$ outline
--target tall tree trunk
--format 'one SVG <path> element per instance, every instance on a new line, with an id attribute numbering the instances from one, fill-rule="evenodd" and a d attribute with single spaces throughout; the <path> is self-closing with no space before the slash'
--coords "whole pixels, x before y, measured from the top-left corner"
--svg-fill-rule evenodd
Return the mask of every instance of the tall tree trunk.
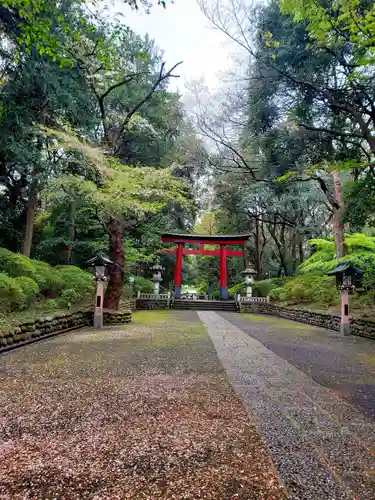
<path id="1" fill-rule="evenodd" d="M 295 227 L 288 229 L 291 234 L 290 239 L 291 251 L 290 255 L 291 255 L 291 268 L 293 275 L 296 270 L 298 266 L 298 240 L 297 231 L 296 227 Z"/>
<path id="2" fill-rule="evenodd" d="M 110 257 L 114 264 L 109 271 L 109 281 L 104 300 L 104 307 L 110 309 L 118 309 L 122 293 L 124 278 L 124 234 L 125 232 L 123 224 L 117 220 L 112 218 L 106 225 L 107 233 L 109 237 Z"/>
<path id="3" fill-rule="evenodd" d="M 300 236 L 299 245 L 299 260 L 301 264 L 304 260 L 304 250 L 302 238 Z"/>
<path id="4" fill-rule="evenodd" d="M 29 199 L 27 203 L 27 212 L 25 230 L 23 245 L 22 250 L 22 254 L 26 256 L 26 257 L 30 257 L 31 250 L 34 230 L 35 217 L 36 213 L 37 205 L 37 201 L 36 190 L 31 193 Z"/>
<path id="5" fill-rule="evenodd" d="M 242 245 L 243 253 L 243 269 L 245 270 L 247 267 L 247 250 L 245 244 Z"/>
<path id="6" fill-rule="evenodd" d="M 342 221 L 344 210 L 344 204 L 342 194 L 341 183 L 341 179 L 340 172 L 336 171 L 332 173 L 334 188 L 334 194 L 335 206 L 333 206 L 332 231 L 333 232 L 336 250 L 336 257 L 339 258 L 343 257 L 345 253 L 344 225 Z"/>
<path id="7" fill-rule="evenodd" d="M 76 209 L 76 202 L 77 201 L 73 200 L 70 205 L 69 224 L 68 231 L 70 243 L 67 246 L 67 264 L 72 264 L 73 260 L 73 251 L 75 236 L 75 231 Z"/>
<path id="8" fill-rule="evenodd" d="M 255 219 L 255 264 L 256 276 L 259 280 L 262 276 L 263 270 L 263 264 L 262 239 L 261 225 L 262 225 L 261 215 Z"/>

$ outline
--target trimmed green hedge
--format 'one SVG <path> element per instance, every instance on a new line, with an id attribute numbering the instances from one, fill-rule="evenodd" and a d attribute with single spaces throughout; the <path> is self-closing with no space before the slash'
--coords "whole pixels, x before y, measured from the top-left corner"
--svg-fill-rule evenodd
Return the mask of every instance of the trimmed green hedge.
<path id="1" fill-rule="evenodd" d="M 57 307 L 80 302 L 91 297 L 95 289 L 95 284 L 91 274 L 75 266 L 64 266 L 52 267 L 47 263 L 28 258 L 22 255 L 13 253 L 6 249 L 0 247 L 0 308 L 4 311 L 20 310 L 29 307 L 35 300 L 44 300 L 47 304 L 48 300 Z"/>

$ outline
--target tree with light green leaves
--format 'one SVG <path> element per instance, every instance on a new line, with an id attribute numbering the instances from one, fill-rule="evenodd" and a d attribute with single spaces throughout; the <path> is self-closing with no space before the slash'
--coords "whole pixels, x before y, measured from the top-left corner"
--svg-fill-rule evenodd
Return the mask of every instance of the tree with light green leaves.
<path id="1" fill-rule="evenodd" d="M 333 2 L 326 2 L 311 0 L 280 0 L 281 12 L 291 15 L 295 22 L 306 21 L 308 31 L 314 44 L 323 48 L 329 48 L 334 51 L 343 44 L 351 44 L 352 55 L 358 65 L 372 65 L 375 61 L 375 36 L 374 32 L 375 22 L 375 6 L 373 2 L 354 0 L 337 0 Z"/>
<path id="2" fill-rule="evenodd" d="M 90 3 L 85 0 L 68 0 L 59 3 L 52 0 L 0 0 L 0 24 L 8 36 L 14 40 L 20 52 L 29 52 L 35 47 L 40 55 L 46 54 L 63 64 L 70 62 L 69 44 L 80 40 L 82 33 L 88 27 L 88 18 L 91 17 L 91 21 L 95 18 L 95 14 L 90 14 Z M 140 7 L 148 9 L 153 5 L 146 0 L 123 0 L 124 4 L 136 9 Z M 104 7 L 107 2 L 93 2 L 92 7 Z M 163 0 L 157 0 L 157 4 L 165 7 L 167 2 Z M 95 24 L 91 22 L 90 30 L 95 31 Z M 103 54 L 103 63 L 106 59 L 105 54 Z M 67 19 L 66 13 L 70 18 L 70 23 Z"/>
<path id="3" fill-rule="evenodd" d="M 114 264 L 110 271 L 110 277 L 105 299 L 105 307 L 113 309 L 118 308 L 124 282 L 124 265 L 125 261 L 124 248 L 124 240 L 127 234 L 137 224 L 163 209 L 170 202 L 183 204 L 188 204 L 186 197 L 186 187 L 184 183 L 174 177 L 170 169 L 158 169 L 143 167 L 132 167 L 121 164 L 113 159 L 106 158 L 99 150 L 95 150 L 85 145 L 82 150 L 88 159 L 96 163 L 101 172 L 101 179 L 99 184 L 85 180 L 82 176 L 63 176 L 53 181 L 49 188 L 52 198 L 61 193 L 74 193 L 74 198 L 84 200 L 86 205 L 94 207 L 98 219 L 102 225 L 108 237 L 109 245 L 109 255 Z M 56 137 L 63 137 L 63 147 L 77 148 L 77 141 L 69 138 L 66 134 L 62 136 L 57 132 Z"/>

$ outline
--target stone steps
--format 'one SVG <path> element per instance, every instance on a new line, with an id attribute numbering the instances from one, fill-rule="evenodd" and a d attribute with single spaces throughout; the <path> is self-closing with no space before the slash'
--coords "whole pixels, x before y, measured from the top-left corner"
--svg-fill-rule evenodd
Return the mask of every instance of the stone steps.
<path id="1" fill-rule="evenodd" d="M 237 306 L 235 301 L 227 300 L 228 301 L 210 300 L 195 300 L 175 299 L 172 304 L 172 309 L 179 310 L 201 310 L 216 311 L 220 311 L 237 312 Z"/>

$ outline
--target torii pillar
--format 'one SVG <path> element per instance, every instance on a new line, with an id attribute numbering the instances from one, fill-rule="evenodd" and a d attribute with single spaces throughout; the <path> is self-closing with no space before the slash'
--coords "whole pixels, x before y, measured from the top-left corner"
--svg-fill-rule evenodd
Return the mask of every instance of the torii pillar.
<path id="1" fill-rule="evenodd" d="M 183 251 L 183 243 L 178 243 L 176 251 L 176 257 L 174 275 L 174 297 L 177 298 L 181 298 L 181 293 L 182 273 Z"/>
<path id="2" fill-rule="evenodd" d="M 220 256 L 220 281 L 219 290 L 220 300 L 224 300 L 228 299 L 227 278 L 227 246 L 225 245 L 220 245 L 219 258 Z"/>

